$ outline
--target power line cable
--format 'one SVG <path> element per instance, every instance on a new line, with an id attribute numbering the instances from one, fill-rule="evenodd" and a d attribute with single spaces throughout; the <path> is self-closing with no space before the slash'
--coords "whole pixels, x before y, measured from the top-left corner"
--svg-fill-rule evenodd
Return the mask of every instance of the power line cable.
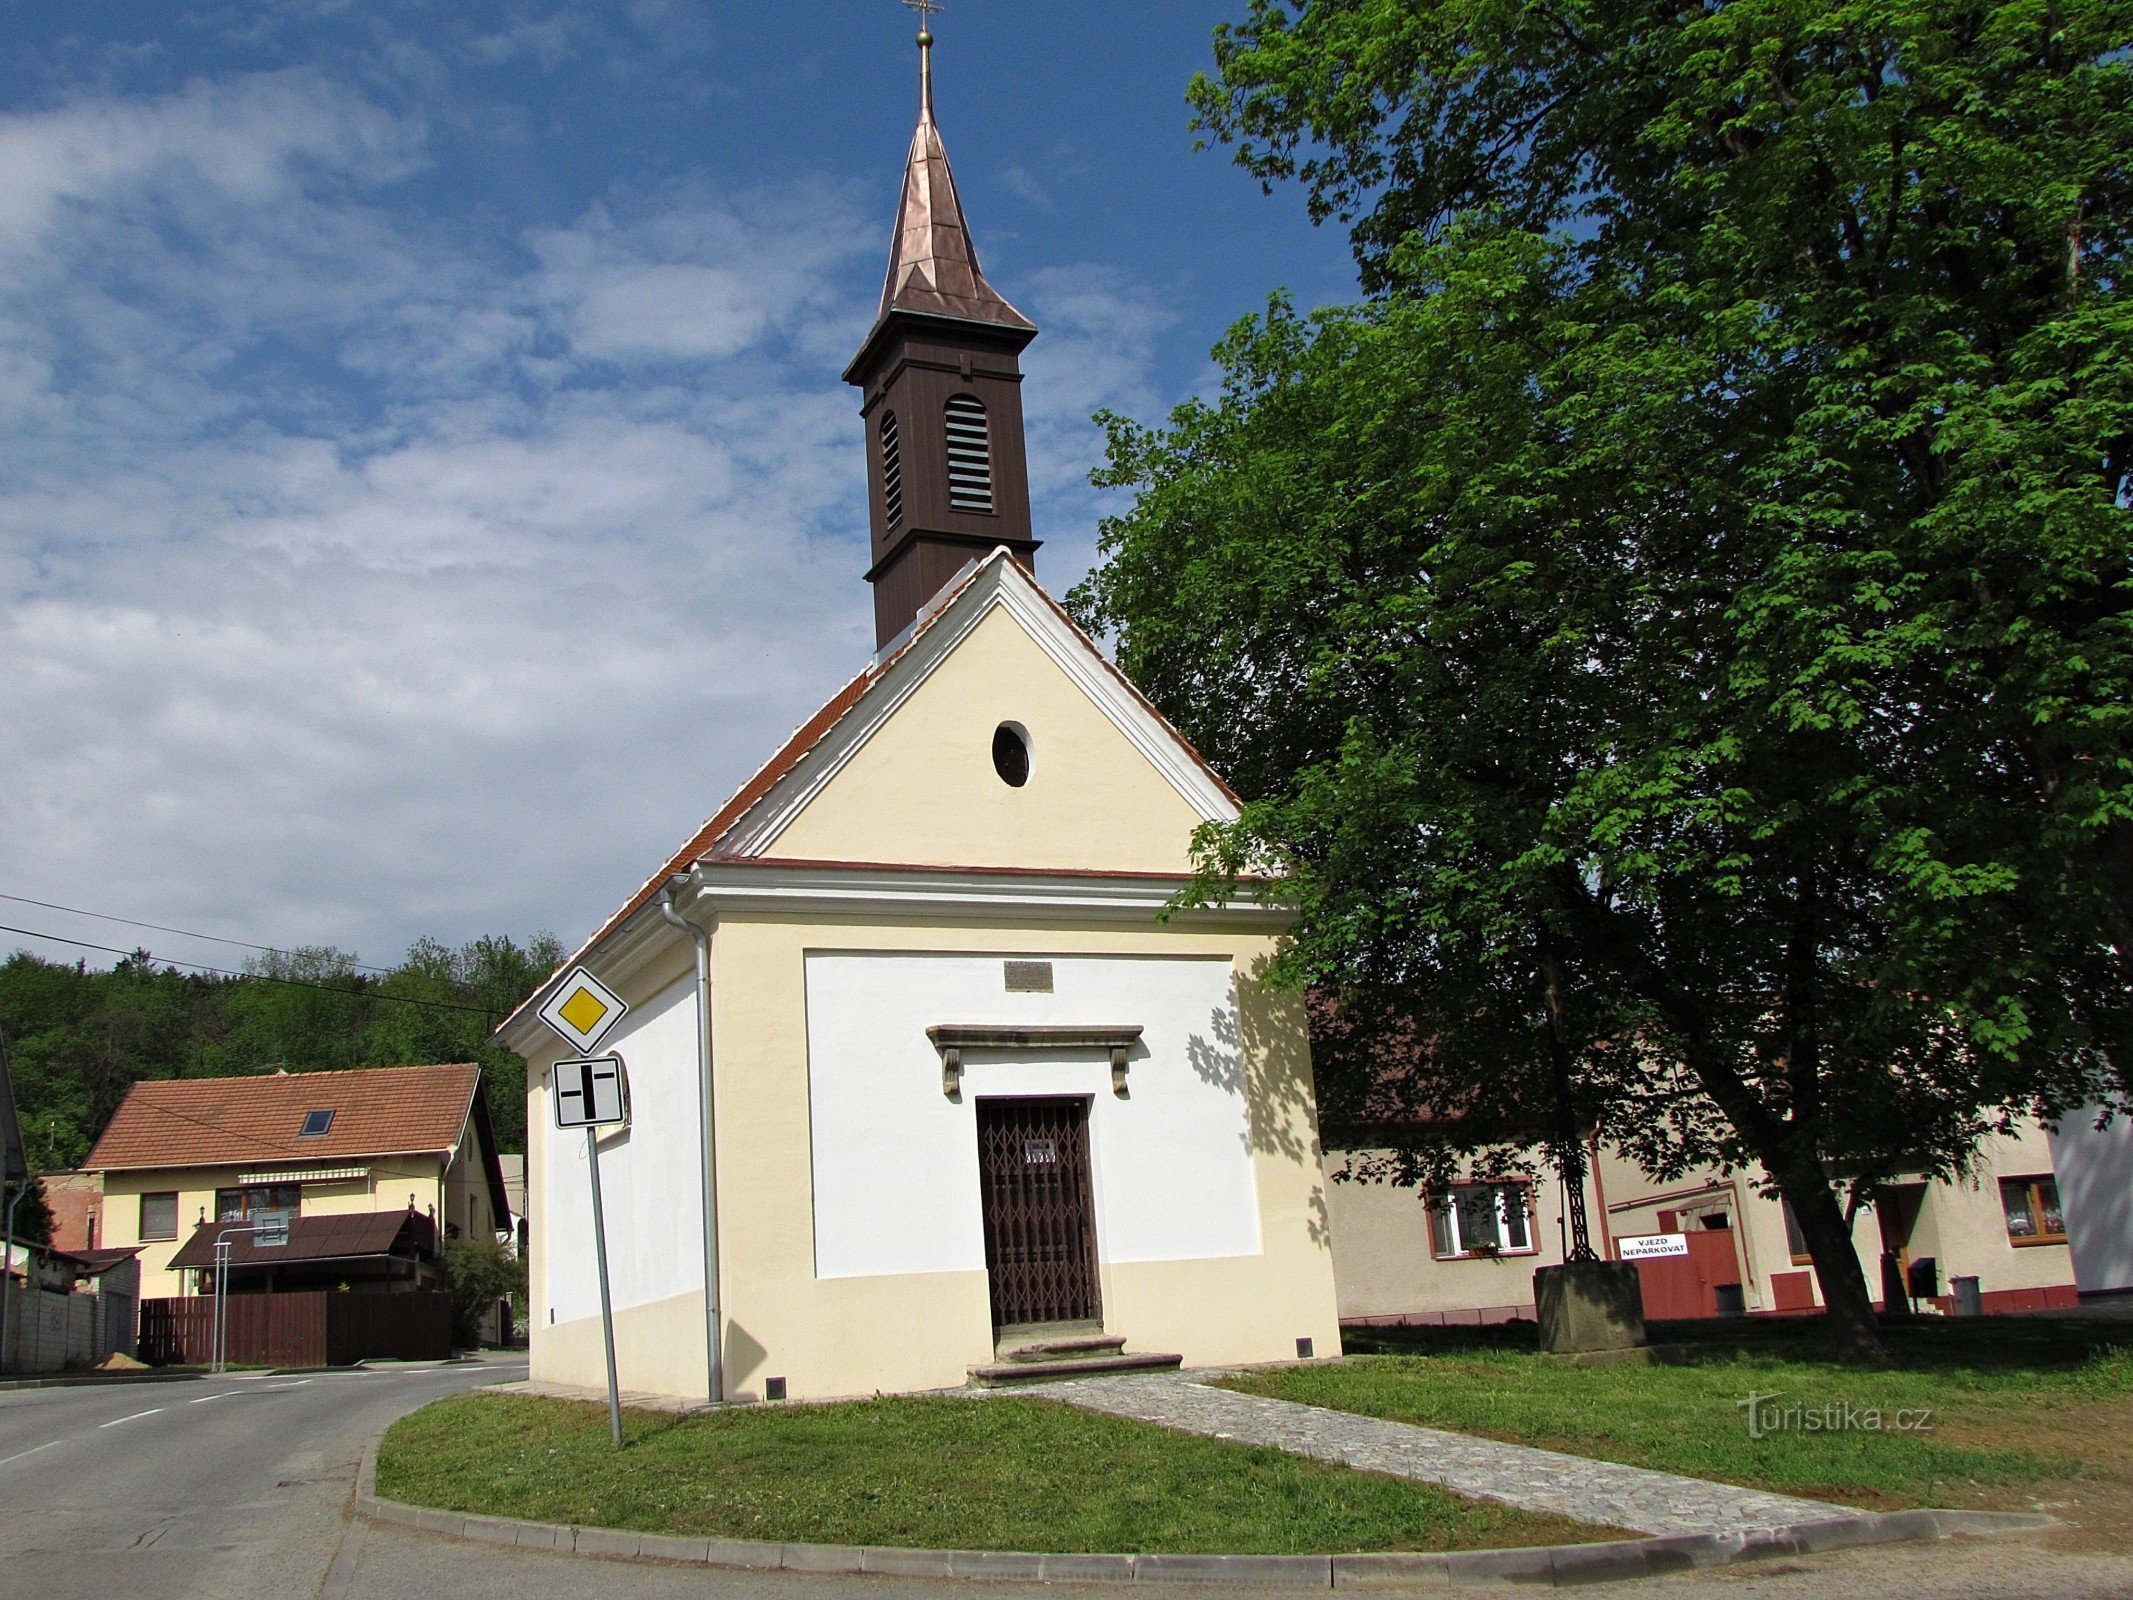
<path id="1" fill-rule="evenodd" d="M 172 958 L 156 958 L 152 952 L 146 952 L 152 960 L 160 959 L 163 964 L 237 980 L 279 984 L 365 1000 L 371 1000 L 493 1017 L 496 1008 L 424 999 L 390 994 L 373 989 L 354 989 L 261 973 L 240 972 Z M 126 957 L 141 953 L 8 925 L 0 925 L 0 931 Z"/>
<path id="2" fill-rule="evenodd" d="M 279 955 L 293 953 L 286 947 L 269 946 L 165 925 L 155 924 L 105 913 L 0 892 L 0 900 L 55 910 L 137 928 L 168 933 Z M 387 975 L 393 970 L 359 963 L 350 963 L 357 970 Z"/>

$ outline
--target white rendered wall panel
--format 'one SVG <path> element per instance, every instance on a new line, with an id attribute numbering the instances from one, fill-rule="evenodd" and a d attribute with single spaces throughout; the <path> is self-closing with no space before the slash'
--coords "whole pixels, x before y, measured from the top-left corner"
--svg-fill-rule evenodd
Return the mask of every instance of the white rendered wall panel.
<path id="1" fill-rule="evenodd" d="M 2050 1144 L 2078 1288 L 2085 1293 L 2133 1290 L 2133 1118 L 2117 1115 L 2102 1129 L 2096 1127 L 2101 1108 L 2091 1105 L 2069 1112 L 2051 1135 Z"/>
<path id="2" fill-rule="evenodd" d="M 1111 1263 L 1257 1255 L 1261 1244 L 1231 966 L 1225 959 L 1053 957 L 1053 994 L 1007 993 L 1000 955 L 811 952 L 806 961 L 816 1272 L 822 1278 L 985 1269 L 976 1149 L 975 1103 L 991 1096 L 1082 1095 L 1091 1100 L 1091 1153 L 1101 1260 Z M 1108 1059 L 1096 1052 L 966 1053 L 959 1099 L 942 1094 L 940 1059 L 925 1030 L 935 1024 L 1140 1025 L 1144 1039 L 1129 1065 L 1127 1097 L 1113 1095 Z"/>
<path id="3" fill-rule="evenodd" d="M 600 1162 L 612 1298 L 616 1311 L 657 1302 L 703 1287 L 696 1060 L 695 982 L 692 975 L 634 1007 L 600 1047 L 626 1062 L 631 1096 L 631 1122 L 626 1132 L 602 1136 Z M 558 1321 L 597 1316 L 599 1307 L 585 1133 L 549 1127 L 545 1141 L 545 1213 L 536 1235 L 546 1256 L 548 1300 Z M 544 1100 L 540 1115 L 551 1117 Z"/>

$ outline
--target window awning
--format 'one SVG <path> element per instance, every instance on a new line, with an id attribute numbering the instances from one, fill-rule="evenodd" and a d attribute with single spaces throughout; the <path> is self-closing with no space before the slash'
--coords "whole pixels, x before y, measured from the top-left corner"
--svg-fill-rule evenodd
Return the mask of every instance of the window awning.
<path id="1" fill-rule="evenodd" d="M 362 1166 L 258 1171 L 240 1173 L 237 1180 L 240 1185 L 341 1182 L 364 1180 L 370 1176 L 369 1168 Z"/>

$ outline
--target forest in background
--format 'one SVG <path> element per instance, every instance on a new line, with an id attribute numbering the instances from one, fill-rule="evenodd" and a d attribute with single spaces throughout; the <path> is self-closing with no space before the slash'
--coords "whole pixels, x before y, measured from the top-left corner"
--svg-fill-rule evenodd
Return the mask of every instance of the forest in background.
<path id="1" fill-rule="evenodd" d="M 140 950 L 106 971 L 17 952 L 0 966 L 0 1014 L 24 1138 L 32 1165 L 46 1171 L 78 1166 L 132 1084 L 144 1080 L 473 1061 L 479 1064 L 501 1151 L 524 1151 L 524 1063 L 516 1054 L 487 1044 L 491 1030 L 553 972 L 563 953 L 554 935 L 540 934 L 522 944 L 507 936 L 485 936 L 455 948 L 424 938 L 390 969 L 365 968 L 355 955 L 326 947 L 277 952 L 248 961 L 242 977 L 187 973 Z"/>

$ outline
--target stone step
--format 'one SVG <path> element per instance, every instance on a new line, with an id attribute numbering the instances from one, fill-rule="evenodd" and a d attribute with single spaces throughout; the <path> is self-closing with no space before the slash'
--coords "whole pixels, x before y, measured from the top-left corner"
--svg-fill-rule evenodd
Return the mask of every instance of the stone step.
<path id="1" fill-rule="evenodd" d="M 999 1345 L 996 1354 L 999 1360 L 1028 1363 L 1076 1359 L 1123 1352 L 1124 1335 L 1089 1334 Z"/>
<path id="2" fill-rule="evenodd" d="M 982 1387 L 999 1387 L 1060 1381 L 1073 1378 L 1179 1369 L 1183 1363 L 1181 1354 L 1149 1352 L 1027 1362 L 1011 1361 L 969 1368 L 971 1382 Z"/>

